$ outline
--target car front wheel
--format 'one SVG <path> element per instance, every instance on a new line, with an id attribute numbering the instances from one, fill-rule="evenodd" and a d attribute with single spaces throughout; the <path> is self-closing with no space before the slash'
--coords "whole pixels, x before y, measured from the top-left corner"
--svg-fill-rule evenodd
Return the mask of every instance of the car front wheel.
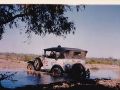
<path id="1" fill-rule="evenodd" d="M 34 60 L 34 67 L 36 71 L 39 71 L 43 65 L 41 60 L 37 58 Z"/>
<path id="2" fill-rule="evenodd" d="M 27 70 L 34 70 L 34 67 L 30 62 L 27 66 Z"/>

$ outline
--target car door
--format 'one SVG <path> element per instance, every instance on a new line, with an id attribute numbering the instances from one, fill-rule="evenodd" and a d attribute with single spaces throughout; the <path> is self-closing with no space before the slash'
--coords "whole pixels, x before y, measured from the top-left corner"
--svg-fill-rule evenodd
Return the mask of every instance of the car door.
<path id="1" fill-rule="evenodd" d="M 51 58 L 45 58 L 43 61 L 43 68 L 46 69 L 50 70 L 52 67 L 56 62 L 56 60 Z"/>

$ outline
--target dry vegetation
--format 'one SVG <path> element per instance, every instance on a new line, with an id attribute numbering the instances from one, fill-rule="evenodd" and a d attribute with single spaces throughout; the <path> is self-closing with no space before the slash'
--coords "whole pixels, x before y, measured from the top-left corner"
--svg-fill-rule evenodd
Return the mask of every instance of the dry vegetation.
<path id="1" fill-rule="evenodd" d="M 120 67 L 120 59 L 116 59 L 109 57 L 111 58 L 87 58 L 87 64 L 102 64 L 115 65 L 119 65 Z"/>
<path id="2" fill-rule="evenodd" d="M 31 54 L 23 54 L 9 53 L 0 53 L 0 59 L 9 60 L 23 61 L 25 61 L 25 62 L 30 60 L 33 59 L 33 58 L 38 56 L 39 55 Z"/>

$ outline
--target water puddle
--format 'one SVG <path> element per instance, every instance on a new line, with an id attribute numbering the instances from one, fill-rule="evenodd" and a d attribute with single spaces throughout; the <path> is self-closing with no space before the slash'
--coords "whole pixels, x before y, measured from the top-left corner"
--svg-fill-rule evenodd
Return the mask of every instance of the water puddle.
<path id="1" fill-rule="evenodd" d="M 115 70 L 107 69 L 100 69 L 96 70 L 92 69 L 91 70 L 90 69 L 91 73 L 90 77 L 93 79 L 97 78 L 102 79 L 102 78 L 109 79 L 119 79 L 120 77 L 120 72 Z"/>
<path id="2" fill-rule="evenodd" d="M 53 77 L 50 75 L 44 72 L 38 73 L 23 71 L 9 71 L 9 73 L 13 73 L 17 72 L 12 78 L 12 80 L 5 80 L 1 81 L 2 86 L 8 88 L 12 88 L 21 87 L 25 85 L 31 85 L 42 84 L 46 84 L 62 81 L 66 81 L 71 80 L 70 78 L 65 75 L 65 76 L 57 78 Z M 92 69 L 90 70 L 91 72 L 90 78 L 95 79 L 95 78 L 99 78 L 114 79 L 118 79 L 120 76 L 120 72 L 118 71 L 111 70 L 107 69 L 102 69 L 96 70 Z M 6 71 L 1 71 L 0 73 L 6 73 Z"/>
<path id="3" fill-rule="evenodd" d="M 50 75 L 46 73 L 42 73 L 44 72 L 40 73 L 29 72 L 23 71 L 18 71 L 12 78 L 12 80 L 7 80 L 9 79 L 1 81 L 1 83 L 3 87 L 12 88 L 21 87 L 26 85 L 30 85 L 43 84 L 47 84 L 61 81 L 65 81 L 69 79 L 68 78 L 64 76 L 65 77 L 53 77 Z M 12 73 L 16 73 L 13 71 L 9 72 Z M 7 73 L 3 71 L 2 71 L 2 73 Z"/>

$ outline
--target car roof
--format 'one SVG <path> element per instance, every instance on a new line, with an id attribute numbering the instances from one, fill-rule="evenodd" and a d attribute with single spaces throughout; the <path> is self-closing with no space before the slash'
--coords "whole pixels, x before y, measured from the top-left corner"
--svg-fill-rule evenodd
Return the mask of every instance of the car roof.
<path id="1" fill-rule="evenodd" d="M 88 52 L 86 50 L 75 48 L 63 47 L 61 47 L 60 45 L 57 47 L 47 48 L 43 50 L 48 51 L 54 51 L 59 52 L 72 51 L 78 52 L 83 51 Z"/>

